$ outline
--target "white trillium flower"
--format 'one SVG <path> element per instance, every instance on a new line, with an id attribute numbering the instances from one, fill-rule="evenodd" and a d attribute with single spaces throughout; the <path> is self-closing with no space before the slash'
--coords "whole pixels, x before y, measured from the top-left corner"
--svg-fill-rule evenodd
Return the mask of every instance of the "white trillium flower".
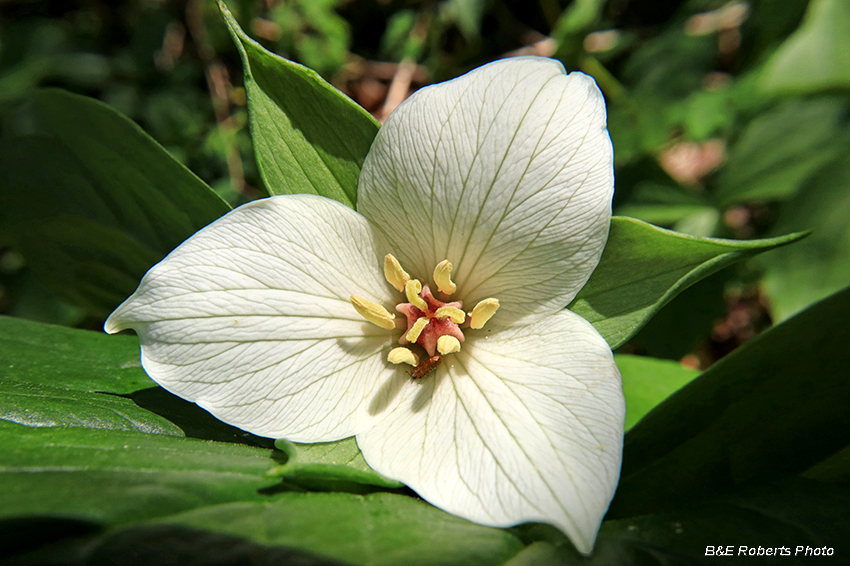
<path id="1" fill-rule="evenodd" d="M 451 513 L 485 525 L 509 526 L 528 521 L 548 522 L 566 533 L 582 553 L 589 553 L 619 478 L 625 410 L 620 378 L 608 344 L 586 320 L 565 309 L 597 266 L 609 232 L 613 186 L 612 152 L 603 99 L 593 80 L 580 73 L 568 74 L 554 60 L 526 57 L 496 61 L 451 81 L 421 89 L 395 111 L 378 134 L 362 168 L 356 212 L 335 201 L 312 195 L 279 196 L 244 204 L 194 235 L 148 272 L 137 290 L 106 321 L 107 333 L 133 328 L 141 339 L 143 368 L 164 388 L 203 407 L 224 422 L 259 435 L 309 443 L 333 441 L 354 435 L 368 464 L 384 476 L 404 482 L 426 500 Z"/>

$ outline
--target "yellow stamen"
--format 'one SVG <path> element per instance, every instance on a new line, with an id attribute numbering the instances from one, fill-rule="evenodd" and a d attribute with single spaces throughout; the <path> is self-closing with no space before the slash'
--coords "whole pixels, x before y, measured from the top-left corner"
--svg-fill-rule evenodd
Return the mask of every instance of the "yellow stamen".
<path id="1" fill-rule="evenodd" d="M 429 323 L 429 319 L 424 317 L 420 317 L 414 324 L 411 328 L 406 335 L 407 340 L 412 343 L 416 342 L 424 329 Z"/>
<path id="2" fill-rule="evenodd" d="M 405 283 L 405 292 L 408 302 L 412 304 L 423 312 L 427 312 L 428 309 L 427 304 L 419 295 L 422 289 L 422 286 L 419 280 L 411 279 Z"/>
<path id="3" fill-rule="evenodd" d="M 489 298 L 481 301 L 475 306 L 470 314 L 470 327 L 473 329 L 480 329 L 488 322 L 498 309 L 500 305 L 498 300 L 494 298 Z"/>
<path id="4" fill-rule="evenodd" d="M 410 277 L 408 273 L 404 271 L 397 259 L 393 255 L 389 254 L 385 256 L 384 265 L 384 272 L 386 280 L 395 288 L 401 292 L 405 292 L 405 286 Z"/>
<path id="5" fill-rule="evenodd" d="M 417 366 L 419 362 L 419 357 L 413 352 L 407 348 L 401 347 L 396 347 L 389 352 L 387 360 L 391 363 L 396 364 L 406 363 L 412 366 Z"/>
<path id="6" fill-rule="evenodd" d="M 441 355 L 445 355 L 460 351 L 461 345 L 457 338 L 449 335 L 443 335 L 438 338 L 437 343 L 437 349 Z"/>
<path id="7" fill-rule="evenodd" d="M 395 329 L 395 318 L 392 314 L 379 304 L 357 296 L 351 296 L 350 301 L 357 312 L 368 321 L 382 328 L 389 330 Z"/>
<path id="8" fill-rule="evenodd" d="M 433 274 L 433 278 L 440 292 L 450 295 L 456 291 L 457 287 L 450 277 L 452 269 L 452 265 L 448 260 L 444 260 L 435 267 Z"/>
<path id="9" fill-rule="evenodd" d="M 439 318 L 450 318 L 454 323 L 461 324 L 465 321 L 466 313 L 458 308 L 450 306 L 443 306 L 436 310 L 434 317 Z"/>

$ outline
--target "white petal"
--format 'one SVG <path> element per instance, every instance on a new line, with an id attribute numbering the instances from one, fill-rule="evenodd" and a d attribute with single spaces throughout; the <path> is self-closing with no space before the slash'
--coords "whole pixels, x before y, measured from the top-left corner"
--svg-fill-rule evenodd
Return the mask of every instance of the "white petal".
<path id="1" fill-rule="evenodd" d="M 392 290 L 382 276 L 383 253 L 377 252 L 369 224 L 356 212 L 334 201 L 308 195 L 274 197 L 243 205 L 194 235 L 148 272 L 136 292 L 109 317 L 104 328 L 110 333 L 132 327 L 141 337 L 143 366 L 150 376 L 168 390 L 207 409 L 219 419 L 256 434 L 306 442 L 327 441 L 347 437 L 363 429 L 369 418 L 369 405 L 382 395 L 397 373 L 384 360 L 392 339 L 391 333 L 366 322 L 349 303 L 349 295 L 358 295 L 391 307 Z"/>
<path id="2" fill-rule="evenodd" d="M 582 553 L 590 553 L 601 521 L 617 485 L 620 467 L 625 409 L 620 377 L 607 344 L 586 320 L 566 310 L 526 327 L 515 327 L 469 337 L 460 353 L 446 358 L 436 373 L 416 383 L 407 383 L 399 395 L 402 402 L 387 410 L 375 426 L 356 436 L 367 462 L 381 474 L 405 482 L 426 500 L 454 514 L 491 526 L 508 526 L 527 521 L 549 522 L 564 531 Z"/>
<path id="3" fill-rule="evenodd" d="M 477 69 L 457 79 L 420 90 L 394 112 L 379 133 L 365 161 L 359 184 L 358 209 L 384 234 L 397 258 L 414 276 L 427 278 L 437 263 L 447 258 L 454 266 L 453 277 L 466 306 L 472 307 L 477 301 L 492 296 L 502 301 L 495 323 L 513 322 L 527 314 L 556 312 L 569 303 L 594 270 L 606 241 L 610 220 L 613 189 L 613 161 L 603 98 L 592 78 L 580 73 L 565 74 L 562 66 L 554 60 L 531 57 L 504 59 Z"/>

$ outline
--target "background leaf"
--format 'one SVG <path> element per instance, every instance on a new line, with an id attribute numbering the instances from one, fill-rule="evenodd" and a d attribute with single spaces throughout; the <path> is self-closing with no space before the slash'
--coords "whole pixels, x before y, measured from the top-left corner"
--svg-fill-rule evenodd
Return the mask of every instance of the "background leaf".
<path id="1" fill-rule="evenodd" d="M 812 229 L 812 235 L 804 241 L 759 259 L 759 264 L 765 268 L 764 283 L 772 300 L 773 314 L 776 320 L 786 319 L 809 305 L 850 284 L 850 224 L 847 220 L 850 214 L 850 153 L 843 158 L 826 167 L 806 183 L 797 197 L 788 202 L 781 213 L 774 232 L 782 233 L 788 230 Z"/>
<path id="2" fill-rule="evenodd" d="M 147 269 L 193 233 L 230 210 L 227 204 L 132 122 L 99 101 L 57 90 L 37 92 L 19 112 L 0 144 L 0 167 L 5 173 L 0 190 L 0 233 L 21 251 L 31 269 L 62 296 L 100 316 L 105 316 L 132 292 Z"/>
<path id="3" fill-rule="evenodd" d="M 850 25 L 850 4 L 844 0 L 810 0 L 803 24 L 774 54 L 765 66 L 762 79 L 762 88 L 769 93 L 795 94 L 850 87 L 850 37 L 846 32 Z"/>
<path id="4" fill-rule="evenodd" d="M 742 202 L 784 200 L 793 197 L 808 178 L 826 164 L 840 155 L 850 153 L 850 139 L 846 127 L 850 105 L 843 97 L 825 97 L 813 99 L 789 101 L 761 114 L 750 122 L 730 150 L 728 166 L 719 175 L 715 194 L 724 206 Z"/>
<path id="5" fill-rule="evenodd" d="M 626 414 L 625 429 L 628 430 L 653 408 L 665 399 L 699 375 L 700 371 L 684 368 L 677 362 L 631 355 L 619 354 L 614 357 L 623 379 L 623 389 L 626 400 Z"/>
<path id="6" fill-rule="evenodd" d="M 666 230 L 629 218 L 615 217 L 612 221 L 608 242 L 598 265 L 589 280 L 568 308 L 591 322 L 613 348 L 619 347 L 640 329 L 660 308 L 688 286 L 739 260 L 800 239 L 805 234 L 795 234 L 767 240 L 736 241 L 694 237 Z"/>
<path id="7" fill-rule="evenodd" d="M 798 474 L 850 444 L 850 384 L 845 374 L 850 358 L 844 346 L 846 321 L 850 315 L 850 289 L 845 289 L 751 340 L 659 405 L 626 435 L 621 481 L 609 513 L 610 517 L 624 517 L 663 509 L 679 502 L 720 494 L 747 482 L 764 482 Z"/>
<path id="8" fill-rule="evenodd" d="M 268 191 L 272 194 L 312 193 L 335 199 L 354 208 L 356 202 L 357 184 L 361 167 L 379 127 L 378 123 L 362 108 L 325 81 L 315 71 L 270 53 L 243 32 L 224 4 L 220 2 L 221 11 L 243 58 L 252 132 L 257 160 Z"/>
<path id="9" fill-rule="evenodd" d="M 802 563 L 825 558 L 810 555 L 813 549 L 831 549 L 832 556 L 843 556 L 847 551 L 848 520 L 850 516 L 850 490 L 832 485 L 795 478 L 753 487 L 743 487 L 728 495 L 699 501 L 687 502 L 663 512 L 642 515 L 625 519 L 603 521 L 593 555 L 589 558 L 579 556 L 564 539 L 561 533 L 542 525 L 530 525 L 515 529 L 525 541 L 536 541 L 515 557 L 510 566 L 537 565 L 594 565 L 643 566 L 649 564 L 659 564 L 667 566 L 693 566 L 710 564 L 716 561 L 734 562 L 759 561 L 767 564 Z M 719 545 L 725 552 L 730 546 L 732 557 L 706 555 L 708 546 L 715 551 Z M 775 555 L 783 546 L 787 555 Z M 774 549 L 769 557 L 765 552 L 768 548 Z M 805 556 L 807 546 L 810 554 Z"/>

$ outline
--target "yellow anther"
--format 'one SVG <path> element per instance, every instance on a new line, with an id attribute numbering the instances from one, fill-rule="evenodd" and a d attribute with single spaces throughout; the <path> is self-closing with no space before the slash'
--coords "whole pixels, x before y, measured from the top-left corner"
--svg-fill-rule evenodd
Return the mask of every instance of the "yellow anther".
<path id="1" fill-rule="evenodd" d="M 470 327 L 473 329 L 480 329 L 488 322 L 498 309 L 500 305 L 498 300 L 494 298 L 488 298 L 481 301 L 475 306 L 470 314 Z"/>
<path id="2" fill-rule="evenodd" d="M 435 267 L 433 274 L 433 278 L 440 292 L 449 295 L 453 294 L 457 288 L 456 284 L 452 281 L 450 277 L 452 269 L 452 265 L 448 260 L 444 260 Z"/>
<path id="3" fill-rule="evenodd" d="M 357 312 L 368 321 L 382 328 L 389 330 L 395 329 L 395 318 L 392 314 L 379 304 L 357 296 L 351 296 L 350 301 Z"/>
<path id="4" fill-rule="evenodd" d="M 411 279 L 405 283 L 405 292 L 408 302 L 412 304 L 423 312 L 427 312 L 428 309 L 427 304 L 419 295 L 422 289 L 422 286 L 419 280 Z"/>
<path id="5" fill-rule="evenodd" d="M 385 256 L 384 265 L 384 272 L 386 280 L 395 288 L 401 292 L 405 292 L 405 286 L 410 277 L 408 273 L 404 271 L 397 259 L 393 255 L 389 254 Z"/>
<path id="6" fill-rule="evenodd" d="M 437 318 L 450 318 L 454 323 L 461 324 L 465 321 L 466 313 L 462 310 L 458 308 L 450 306 L 445 306 L 438 308 L 434 315 Z"/>
<path id="7" fill-rule="evenodd" d="M 445 355 L 460 351 L 461 345 L 457 338 L 449 335 L 443 335 L 438 338 L 437 343 L 437 350 L 441 355 Z"/>
<path id="8" fill-rule="evenodd" d="M 411 328 L 406 335 L 406 339 L 410 342 L 413 343 L 417 341 L 421 333 L 429 323 L 429 319 L 425 317 L 420 317 L 414 324 Z"/>
<path id="9" fill-rule="evenodd" d="M 419 362 L 419 357 L 413 352 L 407 348 L 401 347 L 396 347 L 389 352 L 387 360 L 391 363 L 396 364 L 406 363 L 412 366 L 417 366 Z"/>

